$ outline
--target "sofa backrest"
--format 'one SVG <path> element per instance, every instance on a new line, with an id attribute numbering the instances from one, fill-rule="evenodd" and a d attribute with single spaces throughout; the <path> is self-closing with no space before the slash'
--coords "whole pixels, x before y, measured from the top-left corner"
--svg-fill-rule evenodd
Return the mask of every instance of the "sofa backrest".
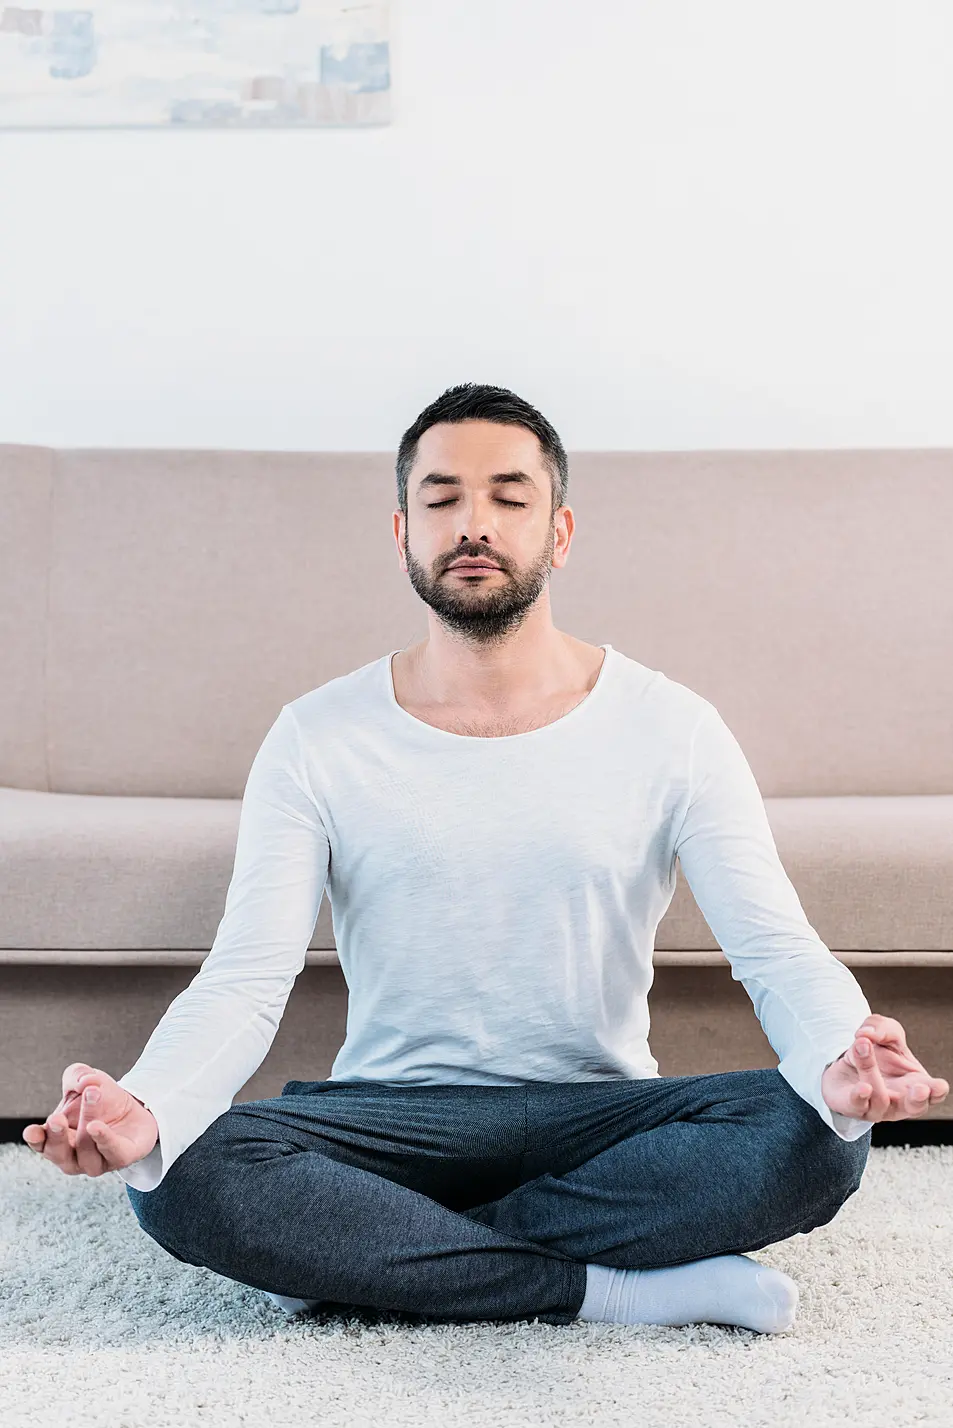
<path id="1" fill-rule="evenodd" d="M 0 785 L 110 795 L 240 797 L 254 753 L 282 703 L 427 635 L 426 609 L 400 568 L 391 528 L 396 496 L 393 454 L 0 447 Z M 884 450 L 571 453 L 569 494 L 576 529 L 567 566 L 552 572 L 550 591 L 555 625 L 592 644 L 606 643 L 711 699 L 741 742 L 764 795 L 953 794 L 953 450 Z"/>

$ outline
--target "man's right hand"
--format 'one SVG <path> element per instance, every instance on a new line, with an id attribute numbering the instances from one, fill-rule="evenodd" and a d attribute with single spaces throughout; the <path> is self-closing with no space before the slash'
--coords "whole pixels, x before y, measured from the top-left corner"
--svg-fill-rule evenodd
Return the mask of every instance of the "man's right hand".
<path id="1" fill-rule="evenodd" d="M 23 1129 L 23 1139 L 33 1149 L 68 1175 L 84 1174 L 95 1178 L 113 1170 L 123 1169 L 148 1154 L 158 1142 L 158 1125 L 151 1111 L 106 1073 L 82 1063 L 74 1063 L 63 1072 L 63 1097 L 44 1125 L 32 1124 Z M 89 1090 L 95 1094 L 91 1102 L 84 1093 Z"/>

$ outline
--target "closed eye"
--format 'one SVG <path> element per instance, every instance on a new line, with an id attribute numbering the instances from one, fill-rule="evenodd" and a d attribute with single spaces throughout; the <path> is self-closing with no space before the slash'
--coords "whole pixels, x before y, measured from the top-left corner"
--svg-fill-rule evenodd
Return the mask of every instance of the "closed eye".
<path id="1" fill-rule="evenodd" d="M 440 502 L 427 504 L 427 509 L 435 509 L 453 503 L 457 498 L 449 498 Z M 506 500 L 499 497 L 500 503 L 510 506 L 524 508 L 528 503 Z"/>

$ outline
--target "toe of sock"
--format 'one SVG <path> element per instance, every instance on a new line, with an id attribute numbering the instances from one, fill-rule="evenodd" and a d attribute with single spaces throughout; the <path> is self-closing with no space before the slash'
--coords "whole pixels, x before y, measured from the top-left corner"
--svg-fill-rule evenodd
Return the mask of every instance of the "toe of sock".
<path id="1" fill-rule="evenodd" d="M 289 1316 L 313 1308 L 318 1305 L 321 1301 L 282 1296 L 271 1292 L 265 1291 L 268 1297 Z"/>
<path id="2" fill-rule="evenodd" d="M 782 1332 L 793 1327 L 796 1318 L 800 1295 L 798 1287 L 794 1280 L 782 1272 L 773 1268 L 765 1268 L 757 1273 L 757 1288 L 772 1307 L 771 1316 L 772 1322 L 770 1332 Z"/>

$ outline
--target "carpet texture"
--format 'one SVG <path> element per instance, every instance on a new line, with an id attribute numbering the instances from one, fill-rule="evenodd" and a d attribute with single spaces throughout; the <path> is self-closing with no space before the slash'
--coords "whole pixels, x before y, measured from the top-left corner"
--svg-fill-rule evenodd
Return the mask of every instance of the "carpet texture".
<path id="1" fill-rule="evenodd" d="M 627 1428 L 736 1428 L 740 1424 L 779 1428 L 855 1424 L 870 1428 L 950 1428 L 953 1423 L 953 1146 L 872 1148 L 861 1187 L 830 1224 L 752 1254 L 796 1278 L 802 1298 L 794 1329 L 774 1336 L 704 1323 L 677 1328 L 583 1323 L 408 1321 L 395 1312 L 356 1308 L 289 1318 L 261 1292 L 173 1259 L 140 1230 L 119 1177 L 67 1177 L 23 1146 L 1 1145 L 0 1154 L 0 1416 L 3 1427 L 142 1428 L 146 1425 L 262 1423 L 274 1428 L 314 1423 L 336 1428 L 484 1425 L 494 1428 L 593 1425 Z"/>

